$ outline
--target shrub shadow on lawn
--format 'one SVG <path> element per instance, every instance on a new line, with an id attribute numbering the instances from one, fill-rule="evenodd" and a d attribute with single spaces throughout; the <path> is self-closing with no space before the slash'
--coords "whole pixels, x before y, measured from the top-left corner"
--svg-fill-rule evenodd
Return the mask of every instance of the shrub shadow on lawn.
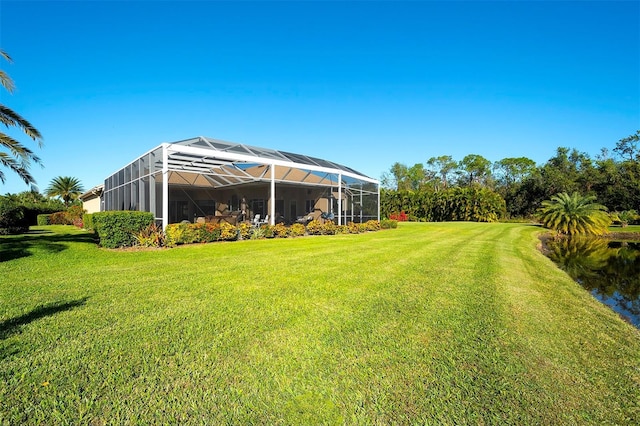
<path id="1" fill-rule="evenodd" d="M 28 313 L 12 318 L 0 322 L 0 340 L 3 340 L 18 332 L 21 327 L 39 319 L 76 308 L 85 304 L 89 297 L 85 297 L 77 300 L 62 302 L 56 302 L 37 307 Z"/>
<path id="2" fill-rule="evenodd" d="M 0 240 L 0 263 L 21 258 L 30 256 L 33 254 L 30 249 L 34 248 L 41 249 L 50 253 L 58 253 L 68 248 L 68 243 L 88 243 L 95 244 L 94 237 L 90 234 L 69 234 L 61 235 L 52 233 L 48 231 L 43 231 L 35 230 L 23 234 Z"/>

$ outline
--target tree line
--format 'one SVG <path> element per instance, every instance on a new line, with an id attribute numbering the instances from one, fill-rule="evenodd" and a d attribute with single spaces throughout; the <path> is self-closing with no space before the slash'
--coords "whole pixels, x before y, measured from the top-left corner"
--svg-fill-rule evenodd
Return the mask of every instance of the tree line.
<path id="1" fill-rule="evenodd" d="M 496 215 L 508 218 L 532 218 L 544 201 L 560 193 L 577 193 L 595 198 L 610 211 L 640 211 L 640 129 L 633 134 L 618 141 L 613 149 L 602 148 L 599 154 L 593 157 L 586 153 L 564 147 L 557 148 L 555 155 L 542 165 L 538 165 L 527 157 L 505 158 L 493 163 L 480 155 L 470 153 L 459 162 L 447 155 L 429 158 L 426 162 L 409 166 L 397 162 L 381 177 L 381 214 L 386 217 L 404 210 L 414 220 L 469 220 L 490 221 Z M 456 213 L 452 214 L 442 211 L 442 206 Z M 475 215 L 470 213 L 475 209 L 483 212 Z"/>

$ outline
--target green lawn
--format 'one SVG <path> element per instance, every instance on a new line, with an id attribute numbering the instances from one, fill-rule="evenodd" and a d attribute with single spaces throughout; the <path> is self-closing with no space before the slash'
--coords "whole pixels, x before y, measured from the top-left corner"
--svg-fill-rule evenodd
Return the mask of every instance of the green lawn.
<path id="1" fill-rule="evenodd" d="M 236 423 L 243 424 L 635 424 L 640 417 L 640 332 L 604 307 L 536 250 L 538 228 L 523 224 L 401 223 L 398 229 L 365 234 L 218 243 L 149 251 L 111 251 L 97 248 L 86 233 L 67 227 L 40 227 L 28 236 L 0 237 L 0 424 Z"/>
<path id="2" fill-rule="evenodd" d="M 611 226 L 609 229 L 610 232 L 623 233 L 636 233 L 640 234 L 640 225 L 629 225 L 625 227 L 622 227 L 618 225 L 619 226 Z"/>

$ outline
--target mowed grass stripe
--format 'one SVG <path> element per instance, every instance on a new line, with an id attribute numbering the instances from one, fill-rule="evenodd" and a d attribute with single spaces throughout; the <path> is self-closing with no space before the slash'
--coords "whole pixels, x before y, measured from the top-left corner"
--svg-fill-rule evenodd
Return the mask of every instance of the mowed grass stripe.
<path id="1" fill-rule="evenodd" d="M 4 279 L 0 288 L 0 320 L 7 320 L 56 301 L 84 301 L 78 306 L 25 323 L 0 340 L 2 381 L 0 419 L 12 423 L 38 424 L 69 421 L 118 423 L 129 422 L 335 424 L 347 423 L 524 424 L 624 423 L 638 414 L 638 333 L 595 302 L 535 249 L 535 228 L 511 224 L 446 223 L 442 224 L 403 224 L 396 230 L 368 234 L 196 245 L 169 250 L 132 252 L 102 250 L 85 242 L 64 241 L 65 249 L 48 250 L 31 241 L 32 255 L 0 263 Z M 580 302 L 577 314 L 570 307 Z"/>

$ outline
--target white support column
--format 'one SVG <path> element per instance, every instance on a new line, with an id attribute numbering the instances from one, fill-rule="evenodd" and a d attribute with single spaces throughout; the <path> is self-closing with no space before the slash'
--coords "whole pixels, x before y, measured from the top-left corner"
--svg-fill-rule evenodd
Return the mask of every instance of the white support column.
<path id="1" fill-rule="evenodd" d="M 169 185 L 168 154 L 167 145 L 163 143 L 162 150 L 162 156 L 163 160 L 162 171 L 162 222 L 163 231 L 169 223 L 168 221 L 169 217 Z"/>
<path id="2" fill-rule="evenodd" d="M 342 223 L 343 206 L 342 205 L 342 174 L 338 174 L 338 225 L 341 225 Z"/>
<path id="3" fill-rule="evenodd" d="M 380 188 L 378 183 L 377 185 L 377 218 L 379 222 L 380 220 Z"/>
<path id="4" fill-rule="evenodd" d="M 362 223 L 363 221 L 363 185 L 361 182 L 360 187 L 360 207 L 359 222 Z"/>
<path id="5" fill-rule="evenodd" d="M 270 185 L 271 183 L 270 205 L 270 211 L 269 224 L 271 225 L 275 225 L 275 168 L 275 164 L 271 164 L 271 180 Z"/>
<path id="6" fill-rule="evenodd" d="M 353 194 L 351 197 L 351 222 L 354 222 L 354 211 L 355 205 L 353 201 Z"/>

